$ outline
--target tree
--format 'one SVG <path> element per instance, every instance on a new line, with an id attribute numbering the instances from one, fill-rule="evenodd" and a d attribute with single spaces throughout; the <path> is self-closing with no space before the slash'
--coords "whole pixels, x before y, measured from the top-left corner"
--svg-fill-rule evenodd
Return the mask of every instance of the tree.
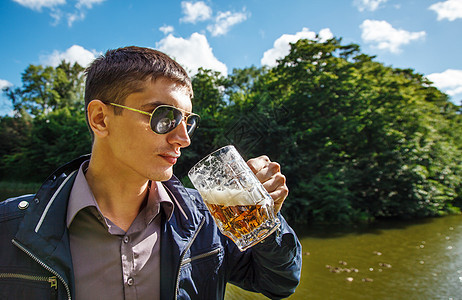
<path id="1" fill-rule="evenodd" d="M 26 69 L 22 76 L 23 86 L 19 87 L 6 89 L 6 94 L 12 102 L 15 112 L 15 117 L 3 117 L 0 121 L 1 134 L 0 145 L 0 175 L 2 180 L 18 180 L 30 182 L 42 181 L 56 168 L 67 161 L 83 154 L 90 152 L 91 144 L 90 136 L 86 127 L 84 109 L 84 79 L 83 68 L 76 63 L 72 65 L 63 61 L 57 68 L 31 65 Z"/>
<path id="2" fill-rule="evenodd" d="M 5 165 L 3 159 L 6 155 L 10 155 L 14 153 L 20 152 L 22 147 L 26 144 L 28 139 L 31 135 L 32 123 L 32 119 L 30 118 L 14 116 L 15 117 L 4 116 L 0 118 L 0 158 L 2 162 L 0 165 L 0 178 L 6 178 L 10 176 L 10 171 Z"/>
<path id="3" fill-rule="evenodd" d="M 460 136 L 460 117 L 456 107 L 447 100 L 447 96 L 431 86 L 428 80 L 410 70 L 395 69 L 373 61 L 373 57 L 361 54 L 357 45 L 341 45 L 340 39 L 332 39 L 323 43 L 303 39 L 293 45 L 289 54 L 278 62 L 277 66 L 268 73 L 266 92 L 289 112 L 277 125 L 277 131 L 259 144 L 260 150 L 268 149 L 277 155 L 287 173 L 292 188 L 290 205 L 285 206 L 289 215 L 302 223 L 314 219 L 320 221 L 339 222 L 365 220 L 383 216 L 421 216 L 434 215 L 451 210 L 453 200 L 460 198 L 461 172 L 461 157 L 460 140 L 454 136 Z"/>
<path id="4" fill-rule="evenodd" d="M 22 75 L 23 87 L 7 88 L 5 92 L 7 96 L 12 102 L 16 114 L 23 115 L 27 113 L 33 116 L 45 115 L 52 110 L 66 107 L 71 108 L 83 108 L 83 102 L 82 102 L 84 91 L 84 78 L 83 74 L 84 68 L 77 63 L 72 64 L 62 61 L 58 67 L 54 68 L 50 66 L 45 67 L 41 65 L 29 65 Z"/>

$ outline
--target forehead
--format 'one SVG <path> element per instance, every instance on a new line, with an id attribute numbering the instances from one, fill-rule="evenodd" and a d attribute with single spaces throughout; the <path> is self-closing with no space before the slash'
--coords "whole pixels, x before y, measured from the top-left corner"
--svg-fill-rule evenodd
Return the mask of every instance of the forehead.
<path id="1" fill-rule="evenodd" d="M 146 80 L 140 91 L 131 94 L 126 98 L 125 105 L 148 108 L 163 104 L 171 105 L 187 111 L 192 111 L 191 92 L 189 88 L 165 77 L 161 77 L 154 80 Z"/>

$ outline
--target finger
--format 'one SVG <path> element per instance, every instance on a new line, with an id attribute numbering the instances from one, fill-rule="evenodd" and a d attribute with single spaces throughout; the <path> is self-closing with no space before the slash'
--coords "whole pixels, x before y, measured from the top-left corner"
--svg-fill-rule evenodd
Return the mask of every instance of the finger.
<path id="1" fill-rule="evenodd" d="M 262 156 L 248 160 L 247 163 L 250 168 L 255 175 L 257 173 L 264 168 L 271 162 L 268 156 L 262 155 L 264 156 Z"/>
<path id="2" fill-rule="evenodd" d="M 281 168 L 279 164 L 275 162 L 270 162 L 270 163 L 255 174 L 259 181 L 263 183 L 269 180 L 275 176 L 279 174 L 281 174 Z"/>
<path id="3" fill-rule="evenodd" d="M 267 193 L 271 193 L 277 190 L 286 185 L 286 178 L 283 174 L 279 173 L 277 173 L 268 180 L 263 183 L 263 187 L 269 192 Z"/>
<path id="4" fill-rule="evenodd" d="M 279 212 L 282 207 L 283 204 L 288 195 L 289 191 L 287 187 L 288 186 L 283 186 L 281 187 L 275 191 L 274 191 L 269 195 L 273 198 L 274 204 L 274 210 L 276 213 Z"/>

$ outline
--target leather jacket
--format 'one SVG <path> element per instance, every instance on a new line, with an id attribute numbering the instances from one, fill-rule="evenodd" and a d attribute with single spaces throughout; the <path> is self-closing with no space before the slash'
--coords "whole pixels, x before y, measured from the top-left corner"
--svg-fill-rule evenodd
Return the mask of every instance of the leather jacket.
<path id="1" fill-rule="evenodd" d="M 161 299 L 223 299 L 227 281 L 244 289 L 262 293 L 272 299 L 284 298 L 293 293 L 299 282 L 301 269 L 301 246 L 295 234 L 280 214 L 281 226 L 279 231 L 243 253 L 239 251 L 232 241 L 220 233 L 196 190 L 186 188 L 173 176 L 169 181 L 163 182 L 170 195 L 175 206 L 174 213 L 170 220 L 162 219 L 161 236 Z M 0 299 L 74 299 L 74 279 L 66 217 L 68 198 L 79 167 L 89 156 L 83 156 L 58 169 L 46 180 L 36 194 L 17 197 L 0 202 Z"/>

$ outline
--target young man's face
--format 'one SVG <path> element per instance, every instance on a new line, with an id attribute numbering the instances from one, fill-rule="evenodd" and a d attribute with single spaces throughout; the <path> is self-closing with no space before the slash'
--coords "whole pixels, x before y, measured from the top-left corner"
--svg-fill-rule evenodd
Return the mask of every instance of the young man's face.
<path id="1" fill-rule="evenodd" d="M 141 113 L 123 109 L 122 115 L 115 115 L 111 114 L 110 131 L 108 138 L 117 168 L 122 173 L 116 175 L 127 176 L 126 180 L 141 178 L 157 181 L 169 180 L 173 173 L 173 166 L 180 155 L 180 149 L 189 146 L 191 142 L 187 132 L 185 122 L 181 122 L 175 129 L 165 134 L 158 134 L 152 131 L 149 122 L 149 116 Z M 192 106 L 187 88 L 177 84 L 166 78 L 160 77 L 153 82 L 149 80 L 142 92 L 133 93 L 126 98 L 124 105 L 150 113 L 158 106 L 162 104 L 170 105 L 186 111 L 191 112 Z"/>

